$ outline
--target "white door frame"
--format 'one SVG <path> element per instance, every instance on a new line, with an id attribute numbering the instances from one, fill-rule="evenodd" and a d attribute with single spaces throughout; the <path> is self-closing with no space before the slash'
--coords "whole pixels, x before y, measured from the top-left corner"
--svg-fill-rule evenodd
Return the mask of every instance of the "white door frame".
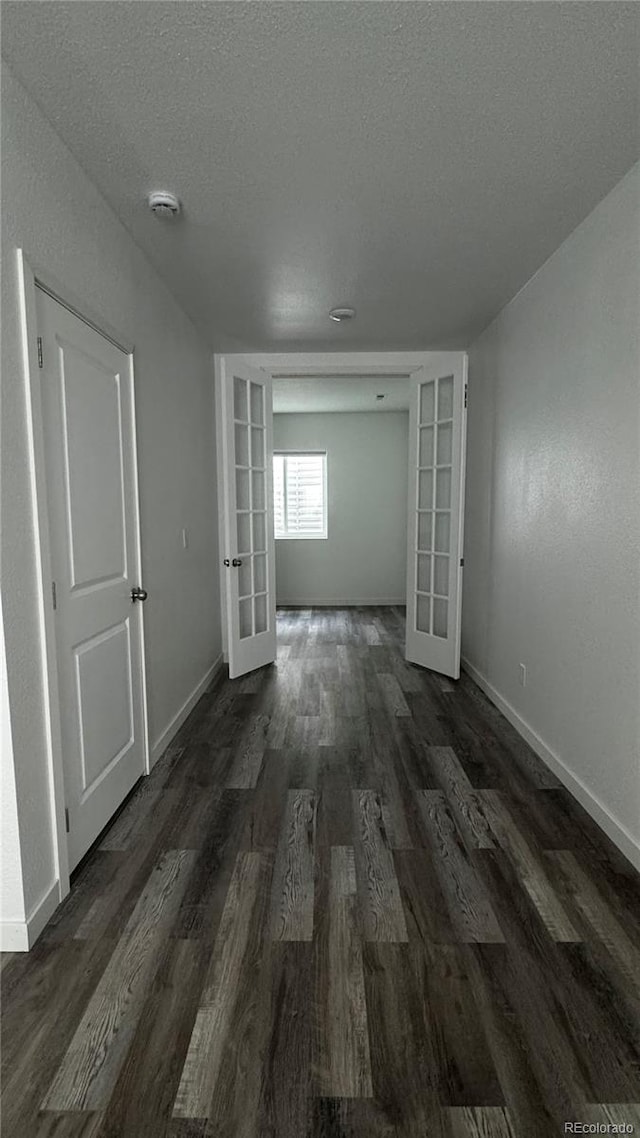
<path id="1" fill-rule="evenodd" d="M 128 356 L 132 394 L 134 509 L 135 548 L 134 555 L 139 581 L 141 577 L 142 556 L 140 527 L 135 405 L 134 347 L 115 330 L 109 328 L 101 318 L 87 311 L 84 302 L 73 300 L 68 289 L 46 270 L 32 268 L 21 248 L 16 251 L 20 308 L 20 329 L 27 415 L 31 499 L 36 547 L 36 582 L 47 739 L 46 740 L 55 866 L 60 902 L 70 891 L 65 809 L 65 796 L 57 665 L 56 631 L 51 600 L 51 583 L 53 579 L 44 442 L 44 424 L 40 387 L 40 370 L 38 362 L 38 330 L 36 304 L 36 286 L 41 289 L 108 340 Z M 137 606 L 141 665 L 144 763 L 146 775 L 150 770 L 144 625 L 143 606 Z"/>
<path id="2" fill-rule="evenodd" d="M 422 368 L 428 362 L 443 353 L 435 351 L 416 352 L 412 351 L 371 352 L 342 351 L 338 352 L 242 353 L 219 353 L 214 356 L 215 380 L 216 442 L 217 459 L 219 547 L 221 558 L 225 547 L 225 532 L 224 471 L 222 456 L 222 358 L 241 360 L 250 367 L 265 371 L 271 375 L 312 373 L 320 371 L 324 374 L 356 375 L 362 372 L 369 374 L 408 376 Z M 226 607 L 226 591 L 221 573 L 220 601 L 221 605 L 223 660 L 228 661 Z M 463 425 L 461 468 L 462 485 L 464 488 L 466 453 L 466 421 Z M 464 504 L 463 497 L 461 515 Z"/>

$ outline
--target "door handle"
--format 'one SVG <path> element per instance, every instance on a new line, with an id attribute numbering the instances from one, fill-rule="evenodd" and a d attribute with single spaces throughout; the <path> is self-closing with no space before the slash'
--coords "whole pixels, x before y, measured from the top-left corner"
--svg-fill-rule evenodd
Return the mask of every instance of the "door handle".
<path id="1" fill-rule="evenodd" d="M 242 560 L 238 558 L 234 558 L 230 562 L 230 558 L 225 558 L 223 562 L 225 567 L 229 567 L 230 565 L 234 567 L 238 567 L 242 565 Z"/>
<path id="2" fill-rule="evenodd" d="M 147 591 L 140 587 L 133 587 L 131 590 L 131 599 L 133 604 L 137 601 L 144 601 L 147 599 L 148 595 Z"/>

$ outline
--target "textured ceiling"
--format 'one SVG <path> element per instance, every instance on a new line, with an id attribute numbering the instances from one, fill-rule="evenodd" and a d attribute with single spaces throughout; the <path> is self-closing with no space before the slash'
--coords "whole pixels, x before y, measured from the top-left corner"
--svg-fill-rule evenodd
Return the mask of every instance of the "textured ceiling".
<path id="1" fill-rule="evenodd" d="M 208 2 L 6 2 L 2 4 L 3 51 L 24 84 L 212 345 L 221 350 L 419 349 L 466 346 L 634 162 L 639 148 L 638 85 L 640 5 L 633 3 L 530 3 Z M 144 210 L 148 190 L 174 189 L 184 201 L 184 217 L 173 226 L 164 225 Z M 340 327 L 326 318 L 332 305 L 354 305 L 358 319 Z"/>
<path id="2" fill-rule="evenodd" d="M 273 378 L 273 409 L 275 413 L 318 412 L 398 411 L 409 409 L 409 381 L 406 376 L 388 375 L 359 376 L 349 375 L 306 376 Z M 376 397 L 381 394 L 385 397 L 381 401 Z"/>

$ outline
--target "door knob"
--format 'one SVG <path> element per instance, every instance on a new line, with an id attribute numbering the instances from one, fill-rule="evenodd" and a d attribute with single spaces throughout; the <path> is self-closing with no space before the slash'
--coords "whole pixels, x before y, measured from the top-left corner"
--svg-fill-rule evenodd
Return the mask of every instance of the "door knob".
<path id="1" fill-rule="evenodd" d="M 131 599 L 133 604 L 137 601 L 146 601 L 148 594 L 146 590 L 140 587 L 133 587 L 131 590 Z"/>
<path id="2" fill-rule="evenodd" d="M 242 560 L 238 558 L 233 558 L 232 562 L 232 566 L 234 567 L 238 567 L 242 565 Z"/>

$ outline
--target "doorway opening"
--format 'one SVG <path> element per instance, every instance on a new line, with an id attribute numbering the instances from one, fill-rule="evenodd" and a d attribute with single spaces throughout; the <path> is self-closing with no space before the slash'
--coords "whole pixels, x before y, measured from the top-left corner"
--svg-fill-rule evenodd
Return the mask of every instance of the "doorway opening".
<path id="1" fill-rule="evenodd" d="M 306 610 L 406 606 L 405 659 L 455 678 L 459 676 L 466 387 L 466 354 L 447 352 L 223 356 L 216 358 L 220 471 L 221 543 L 225 551 L 222 590 L 230 677 L 239 676 L 276 658 L 276 606 Z"/>

